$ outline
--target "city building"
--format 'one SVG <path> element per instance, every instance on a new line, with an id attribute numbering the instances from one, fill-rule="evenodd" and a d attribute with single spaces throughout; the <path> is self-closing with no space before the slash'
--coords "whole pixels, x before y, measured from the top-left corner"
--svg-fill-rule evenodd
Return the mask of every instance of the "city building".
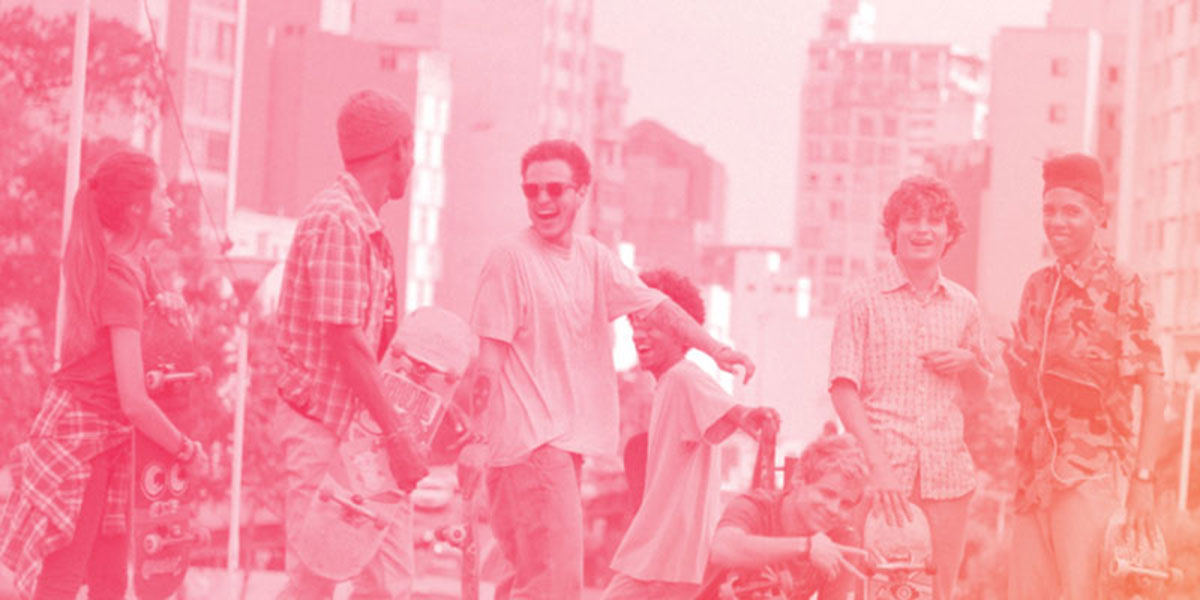
<path id="1" fill-rule="evenodd" d="M 657 122 L 644 120 L 627 129 L 624 150 L 624 201 L 620 231 L 621 239 L 634 245 L 640 265 L 647 268 L 668 267 L 693 276 L 700 272 L 700 260 L 703 247 L 720 244 L 725 205 L 726 182 L 724 167 L 707 154 L 703 148 L 687 141 Z"/>
<path id="2" fill-rule="evenodd" d="M 1128 149 L 1123 162 L 1119 209 L 1119 255 L 1144 277 L 1149 301 L 1155 306 L 1155 320 L 1161 331 L 1168 379 L 1183 383 L 1195 374 L 1200 355 L 1200 194 L 1196 194 L 1200 184 L 1200 5 L 1196 2 L 1174 2 L 1147 0 L 1130 13 L 1130 61 L 1124 143 Z"/>
<path id="3" fill-rule="evenodd" d="M 943 180 L 954 193 L 965 231 L 941 262 L 942 273 L 948 278 L 962 285 L 974 293 L 978 293 L 980 232 L 982 207 L 986 192 L 990 184 L 991 162 L 990 145 L 981 139 L 962 145 L 943 146 L 932 149 L 925 154 L 926 172 Z"/>
<path id="4" fill-rule="evenodd" d="M 1040 205 L 1042 194 L 1041 163 L 1050 156 L 1079 151 L 1098 156 L 1106 173 L 1106 197 L 1110 204 L 1116 204 L 1121 148 L 1120 119 L 1124 90 L 1125 19 L 1120 16 L 1129 3 L 1094 0 L 1054 1 L 1045 28 L 1004 28 L 994 37 L 991 52 L 992 77 L 988 111 L 988 140 L 992 146 L 991 184 L 981 216 L 979 271 L 982 275 L 976 291 L 984 312 L 1002 320 L 1015 315 L 1023 283 L 1030 273 L 1053 258 L 1042 234 Z M 1112 223 L 1104 235 L 1106 244 L 1112 244 L 1116 230 Z"/>
<path id="5" fill-rule="evenodd" d="M 623 56 L 617 50 L 596 46 L 594 50 L 594 137 L 592 153 L 593 167 L 593 179 L 591 199 L 587 207 L 586 229 L 602 243 L 615 248 L 622 238 L 621 228 L 624 218 L 624 174 L 623 157 L 626 134 L 625 109 L 630 93 L 623 80 Z"/>
<path id="6" fill-rule="evenodd" d="M 985 86 L 983 60 L 947 45 L 868 42 L 870 4 L 853 0 L 836 0 L 825 14 L 820 35 L 808 45 L 808 70 L 802 87 L 801 142 L 795 220 L 794 266 L 798 273 L 813 281 L 813 314 L 833 315 L 847 282 L 871 273 L 891 259 L 890 247 L 880 227 L 880 211 L 887 197 L 902 178 L 926 170 L 925 152 L 943 145 L 965 143 L 978 137 Z"/>

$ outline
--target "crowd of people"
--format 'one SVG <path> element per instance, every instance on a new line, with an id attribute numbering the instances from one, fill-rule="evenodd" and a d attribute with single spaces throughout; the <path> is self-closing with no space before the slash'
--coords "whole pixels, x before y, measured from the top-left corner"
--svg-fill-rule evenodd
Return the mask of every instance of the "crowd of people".
<path id="1" fill-rule="evenodd" d="M 584 553 L 580 470 L 584 457 L 619 453 L 617 379 L 612 360 L 612 320 L 628 315 L 640 364 L 656 381 L 646 449 L 644 495 L 614 557 L 606 598 L 692 598 L 710 593 L 721 573 L 780 565 L 794 574 L 798 597 L 846 598 L 862 575 L 861 533 L 870 508 L 898 525 L 921 511 L 930 525 L 936 599 L 953 599 L 976 474 L 963 438 L 962 398 L 985 393 L 992 374 L 979 305 L 969 290 L 943 276 L 940 263 L 965 232 L 952 190 L 934 178 L 916 175 L 901 182 L 887 200 L 880 219 L 895 260 L 847 291 L 834 327 L 829 395 L 846 433 L 821 436 L 805 450 L 781 491 L 753 490 L 721 508 L 718 444 L 740 429 L 754 436 L 780 424 L 774 409 L 740 404 L 684 354 L 694 348 L 746 382 L 756 371 L 752 359 L 706 332 L 704 301 L 686 275 L 663 269 L 636 274 L 608 248 L 573 227 L 591 183 L 590 160 L 572 141 L 548 140 L 531 146 L 517 165 L 530 226 L 505 237 L 486 257 L 468 321 L 479 342 L 463 409 L 476 415 L 487 443 L 485 479 L 492 531 L 511 572 L 496 588 L 496 598 L 570 599 L 582 596 Z M 1097 242 L 1108 215 L 1099 163 L 1089 155 L 1068 154 L 1044 162 L 1042 207 L 1045 237 L 1057 260 L 1029 276 L 1003 357 L 1020 409 L 1015 459 L 1019 468 L 1008 592 L 1010 598 L 1096 598 L 1097 554 L 1109 514 L 1124 505 L 1132 535 L 1148 536 L 1153 524 L 1153 473 L 1163 414 L 1162 360 L 1142 282 Z M 148 318 L 187 319 L 181 298 L 158 285 L 147 258 L 152 242 L 171 236 L 170 209 L 159 168 L 144 154 L 121 152 L 104 159 L 79 189 L 63 264 L 67 292 L 66 347 L 27 441 L 17 449 L 17 485 L 0 522 L 0 559 L 15 572 L 20 593 L 33 598 L 73 598 L 84 583 L 93 599 L 124 597 L 130 432 L 138 430 L 182 461 L 202 469 L 205 453 L 159 410 L 146 391 L 141 339 Z M 286 460 L 286 526 L 296 526 L 325 473 L 339 460 L 337 448 L 354 412 L 365 406 L 385 433 L 390 469 L 400 487 L 409 492 L 428 471 L 424 455 L 399 426 L 381 387 L 380 365 L 399 321 L 393 256 L 378 215 L 385 203 L 404 197 L 413 162 L 413 124 L 408 110 L 392 96 L 367 90 L 350 96 L 336 118 L 336 133 L 344 171 L 312 200 L 298 223 L 286 262 L 278 309 L 279 399 L 272 430 Z M 353 582 L 355 598 L 409 597 L 414 577 L 412 511 L 398 511 L 380 551 Z M 330 598 L 336 583 L 314 573 L 288 549 L 286 598 Z M 1133 388 L 1141 387 L 1141 423 L 1134 423 Z"/>

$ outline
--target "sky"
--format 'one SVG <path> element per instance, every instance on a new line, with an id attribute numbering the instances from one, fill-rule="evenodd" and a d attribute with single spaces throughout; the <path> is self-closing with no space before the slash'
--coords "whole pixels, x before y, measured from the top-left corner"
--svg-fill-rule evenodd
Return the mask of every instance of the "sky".
<path id="1" fill-rule="evenodd" d="M 625 117 L 629 125 L 643 119 L 654 119 L 704 149 L 725 165 L 728 177 L 726 243 L 790 246 L 792 236 L 798 142 L 799 100 L 807 41 L 817 33 L 821 16 L 829 0 L 595 0 L 595 42 L 625 53 L 625 82 L 631 93 Z M 986 56 L 992 36 L 1001 26 L 1041 26 L 1051 0 L 876 0 L 875 41 L 952 43 Z"/>

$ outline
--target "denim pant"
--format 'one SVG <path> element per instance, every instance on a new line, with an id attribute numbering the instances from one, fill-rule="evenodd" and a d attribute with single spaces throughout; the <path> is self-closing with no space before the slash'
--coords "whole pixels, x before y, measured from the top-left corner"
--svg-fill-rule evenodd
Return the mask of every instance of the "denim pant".
<path id="1" fill-rule="evenodd" d="M 516 571 L 497 585 L 495 599 L 502 600 L 510 598 L 560 600 L 578 599 L 582 592 L 583 566 L 583 520 L 580 484 L 581 456 L 545 445 L 536 449 L 519 464 L 489 468 L 487 476 L 488 493 L 491 505 L 491 525 L 500 549 Z"/>
<path id="2" fill-rule="evenodd" d="M 1120 505 L 1117 479 L 1112 475 L 1099 479 L 1088 480 L 1067 489 L 1055 490 L 1048 505 L 1015 515 L 1012 524 L 1012 541 L 1008 597 L 1013 600 L 1096 599 L 1100 564 L 1100 552 L 1108 519 Z"/>
<path id="3" fill-rule="evenodd" d="M 127 577 L 126 564 L 127 534 L 101 535 L 101 529 L 111 476 L 114 470 L 121 467 L 118 461 L 127 458 L 127 454 L 114 450 L 96 456 L 91 462 L 91 475 L 86 486 L 72 541 L 65 547 L 46 556 L 34 592 L 34 600 L 46 600 L 75 599 L 79 588 L 86 583 L 88 587 L 88 598 L 95 600 L 119 599 L 124 598 Z"/>
<path id="4" fill-rule="evenodd" d="M 284 402 L 279 401 L 273 424 L 277 441 L 283 448 L 288 491 L 285 498 L 286 526 L 289 531 L 301 523 L 319 484 L 333 461 L 337 458 L 339 438 L 323 425 L 301 415 Z M 377 555 L 353 581 L 352 598 L 402 599 L 410 597 L 414 570 L 411 505 L 405 500 Z M 289 599 L 330 599 L 337 582 L 317 576 L 307 569 L 291 549 L 289 544 L 286 560 L 289 582 L 279 597 Z"/>

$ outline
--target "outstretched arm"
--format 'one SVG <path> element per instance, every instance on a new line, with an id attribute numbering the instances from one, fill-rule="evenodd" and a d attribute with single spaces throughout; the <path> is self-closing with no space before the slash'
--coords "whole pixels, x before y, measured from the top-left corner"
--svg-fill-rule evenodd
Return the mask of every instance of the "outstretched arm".
<path id="1" fill-rule="evenodd" d="M 664 300 L 642 317 L 648 322 L 669 332 L 690 347 L 698 349 L 712 358 L 722 370 L 736 374 L 735 368 L 739 366 L 744 370 L 743 383 L 748 382 L 755 372 L 755 366 L 750 357 L 716 340 L 693 318 L 671 300 Z"/>

